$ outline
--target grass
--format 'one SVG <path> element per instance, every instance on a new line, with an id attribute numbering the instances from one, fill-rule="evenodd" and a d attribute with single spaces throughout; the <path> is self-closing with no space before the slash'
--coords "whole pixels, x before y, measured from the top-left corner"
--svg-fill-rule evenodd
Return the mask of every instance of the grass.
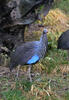
<path id="1" fill-rule="evenodd" d="M 69 6 L 69 0 L 55 0 L 55 4 L 53 8 L 55 8 L 53 9 L 57 8 L 61 9 L 64 13 L 69 14 L 69 9 L 68 4 Z"/>
<path id="2" fill-rule="evenodd" d="M 54 50 L 52 50 L 52 53 L 50 49 L 48 56 L 45 58 L 44 59 L 42 62 L 43 65 L 46 66 L 46 71 L 47 73 L 51 73 L 53 70 L 54 69 L 56 68 L 58 72 L 59 68 L 59 66 L 63 64 L 69 64 L 69 63 L 66 59 L 67 55 L 66 51 L 60 51 L 62 50 L 57 51 L 56 49 Z M 60 57 L 60 61 L 59 59 Z"/>
<path id="3" fill-rule="evenodd" d="M 67 51 L 57 50 L 57 40 L 59 36 L 60 36 L 62 32 L 68 29 L 69 22 L 68 18 L 69 10 L 69 0 L 55 0 L 55 3 L 52 10 L 49 13 L 43 20 L 43 25 L 44 23 L 45 27 L 48 27 L 49 31 L 48 36 L 49 46 L 49 50 L 45 58 L 40 61 L 40 62 L 33 66 L 33 70 L 32 68 L 33 73 L 37 74 L 39 73 L 38 77 L 37 75 L 33 78 L 33 82 L 31 83 L 27 80 L 24 78 L 23 77 L 25 76 L 20 76 L 22 77 L 18 79 L 20 80 L 11 79 L 13 78 L 8 76 L 9 75 L 0 76 L 0 100 L 69 100 L 69 61 L 66 60 L 67 55 Z M 38 39 L 40 35 L 40 30 L 35 32 L 34 33 L 36 37 L 34 38 Z M 62 18 L 62 22 L 61 20 Z"/>
<path id="4" fill-rule="evenodd" d="M 61 77 L 61 74 L 55 75 L 56 76 L 50 75 L 47 76 L 45 73 L 39 77 L 41 79 L 38 81 L 36 80 L 31 83 L 29 81 L 23 80 L 15 81 L 16 84 L 15 85 L 13 84 L 11 84 L 15 86 L 13 87 L 15 88 L 11 88 L 11 87 L 6 90 L 4 90 L 1 92 L 2 100 L 14 100 L 12 99 L 17 100 L 68 100 L 69 96 L 68 98 L 69 94 L 69 85 L 68 87 L 69 81 L 69 74 L 67 74 L 66 79 L 65 79 L 63 75 Z"/>
<path id="5" fill-rule="evenodd" d="M 22 91 L 18 90 L 19 89 L 16 89 L 12 90 L 8 90 L 8 92 L 3 92 L 4 99 L 8 98 L 6 99 L 8 100 L 26 100 L 25 96 L 22 96 Z"/>

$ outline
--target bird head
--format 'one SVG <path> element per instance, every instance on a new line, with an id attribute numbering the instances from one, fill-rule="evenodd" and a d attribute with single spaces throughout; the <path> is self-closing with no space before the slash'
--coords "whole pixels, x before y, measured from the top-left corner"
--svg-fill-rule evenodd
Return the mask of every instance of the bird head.
<path id="1" fill-rule="evenodd" d="M 43 34 L 47 34 L 48 32 L 47 28 L 46 30 L 45 28 L 43 31 Z"/>
<path id="2" fill-rule="evenodd" d="M 46 29 L 44 29 L 41 36 L 40 41 L 44 41 L 47 40 L 47 36 L 48 30 Z"/>

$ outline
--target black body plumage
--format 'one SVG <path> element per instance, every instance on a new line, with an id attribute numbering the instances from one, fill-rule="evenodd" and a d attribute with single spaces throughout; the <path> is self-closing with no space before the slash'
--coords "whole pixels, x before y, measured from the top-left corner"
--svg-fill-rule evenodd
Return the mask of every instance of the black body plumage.
<path id="1" fill-rule="evenodd" d="M 59 38 L 58 40 L 58 44 L 57 49 L 69 50 L 69 30 L 68 30 L 64 32 L 63 32 Z"/>
<path id="2" fill-rule="evenodd" d="M 39 60 L 45 56 L 48 45 L 47 36 L 47 31 L 48 30 L 44 29 L 41 37 L 39 41 L 34 41 L 25 43 L 22 45 L 17 47 L 15 51 L 13 53 L 12 51 L 10 62 L 10 70 L 11 70 L 15 67 L 19 65 L 26 65 L 24 64 L 30 65 L 34 64 L 39 61 Z"/>

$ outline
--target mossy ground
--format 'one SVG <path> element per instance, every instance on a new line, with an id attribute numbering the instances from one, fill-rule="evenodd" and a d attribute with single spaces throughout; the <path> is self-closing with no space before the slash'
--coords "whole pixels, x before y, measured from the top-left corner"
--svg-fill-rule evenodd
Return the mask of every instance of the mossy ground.
<path id="1" fill-rule="evenodd" d="M 57 40 L 59 36 L 60 36 L 62 32 L 68 29 L 69 29 L 69 0 L 55 0 L 55 3 L 53 7 L 50 11 L 48 15 L 44 18 L 43 17 L 43 22 L 38 22 L 44 24 L 44 26 L 48 28 L 49 32 L 48 33 L 48 39 L 49 43 L 50 43 L 48 52 L 45 58 L 35 65 L 34 65 L 32 69 L 32 73 L 35 73 L 35 76 L 33 77 L 33 81 L 32 83 L 27 80 L 26 79 L 26 73 L 27 69 L 26 65 L 23 69 L 20 70 L 20 75 L 19 80 L 16 80 L 15 78 L 16 70 L 11 74 L 10 75 L 9 69 L 4 67 L 0 67 L 0 100 L 69 100 L 69 61 L 65 58 L 67 58 L 67 52 L 62 50 L 57 50 Z M 40 28 L 36 25 L 39 23 L 36 23 L 30 27 L 28 31 L 28 29 L 26 29 L 26 36 L 25 40 L 29 41 L 30 40 L 38 40 L 41 34 L 41 32 L 43 29 L 44 28 Z M 4 65 L 5 67 L 5 64 Z"/>

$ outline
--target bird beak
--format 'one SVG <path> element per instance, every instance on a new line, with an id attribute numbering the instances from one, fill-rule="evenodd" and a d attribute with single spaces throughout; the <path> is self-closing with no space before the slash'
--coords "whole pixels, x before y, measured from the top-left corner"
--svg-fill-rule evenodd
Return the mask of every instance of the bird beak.
<path id="1" fill-rule="evenodd" d="M 48 29 L 47 32 L 48 34 Z"/>

